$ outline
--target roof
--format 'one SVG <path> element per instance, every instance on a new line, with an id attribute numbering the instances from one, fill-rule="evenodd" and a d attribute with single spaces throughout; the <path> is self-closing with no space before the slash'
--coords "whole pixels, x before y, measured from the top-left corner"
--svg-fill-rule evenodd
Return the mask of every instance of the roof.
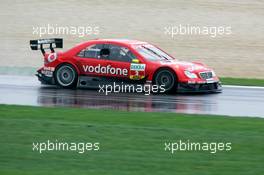
<path id="1" fill-rule="evenodd" d="M 96 39 L 102 41 L 106 41 L 119 43 L 132 44 L 130 45 L 137 44 L 146 44 L 147 42 L 140 41 L 136 40 L 128 39 Z"/>

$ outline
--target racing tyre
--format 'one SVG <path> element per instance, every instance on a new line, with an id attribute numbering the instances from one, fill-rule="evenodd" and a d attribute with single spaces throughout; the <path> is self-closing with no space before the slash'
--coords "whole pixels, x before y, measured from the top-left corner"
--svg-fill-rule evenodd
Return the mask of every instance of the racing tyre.
<path id="1" fill-rule="evenodd" d="M 166 93 L 169 93 L 176 92 L 177 80 L 175 73 L 174 73 L 171 71 L 167 69 L 163 69 L 159 71 L 158 71 L 155 76 L 154 81 L 154 83 L 160 87 L 162 85 L 163 89 L 164 87 L 163 91 L 161 88 L 160 91 L 160 92 L 164 92 L 165 89 L 165 94 Z"/>
<path id="2" fill-rule="evenodd" d="M 77 84 L 78 77 L 77 73 L 75 69 L 72 65 L 68 64 L 63 64 L 56 69 L 55 74 L 55 78 L 56 84 L 64 88 L 75 88 Z"/>

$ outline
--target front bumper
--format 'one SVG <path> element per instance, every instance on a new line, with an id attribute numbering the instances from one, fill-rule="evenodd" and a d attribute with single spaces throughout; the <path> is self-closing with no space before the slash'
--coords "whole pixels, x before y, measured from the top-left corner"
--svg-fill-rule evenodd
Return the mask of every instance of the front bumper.
<path id="1" fill-rule="evenodd" d="M 221 82 L 214 82 L 212 83 L 198 83 L 200 84 L 196 83 L 178 83 L 177 92 L 183 93 L 187 92 L 200 93 L 205 93 L 216 92 L 220 92 L 222 91 L 222 87 Z"/>
<path id="2" fill-rule="evenodd" d="M 37 72 L 37 74 L 35 74 L 38 78 L 38 80 L 42 83 L 40 84 L 51 85 L 55 85 L 55 81 L 53 77 L 47 76 L 46 75 L 41 73 L 42 72 Z"/>

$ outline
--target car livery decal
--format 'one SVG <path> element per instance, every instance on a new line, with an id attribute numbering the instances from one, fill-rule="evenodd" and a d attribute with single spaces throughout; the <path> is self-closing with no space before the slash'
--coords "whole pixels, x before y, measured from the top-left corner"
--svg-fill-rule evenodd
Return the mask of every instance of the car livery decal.
<path id="1" fill-rule="evenodd" d="M 56 60 L 57 58 L 57 53 L 52 53 L 50 55 L 49 53 L 47 60 L 49 61 L 47 62 L 52 62 Z"/>
<path id="2" fill-rule="evenodd" d="M 53 73 L 55 69 L 54 67 L 43 67 L 43 70 L 42 68 L 41 73 L 48 77 L 52 77 L 53 75 Z"/>
<path id="3" fill-rule="evenodd" d="M 145 69 L 146 65 L 145 64 L 131 63 L 130 68 L 130 74 L 129 78 L 133 80 L 139 80 L 145 78 Z"/>
<path id="4" fill-rule="evenodd" d="M 99 63 L 97 66 L 85 65 L 83 65 L 83 68 L 84 72 L 90 73 L 107 74 L 116 75 L 120 75 L 127 76 L 128 74 L 128 70 L 124 68 L 125 69 L 121 68 L 111 67 L 111 65 L 103 66 L 102 67 Z"/>

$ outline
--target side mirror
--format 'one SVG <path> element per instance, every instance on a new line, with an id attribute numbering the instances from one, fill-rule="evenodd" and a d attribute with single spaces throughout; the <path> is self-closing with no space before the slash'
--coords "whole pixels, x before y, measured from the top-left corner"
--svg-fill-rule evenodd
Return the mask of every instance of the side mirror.
<path id="1" fill-rule="evenodd" d="M 132 59 L 132 63 L 138 63 L 141 62 L 137 59 Z"/>

